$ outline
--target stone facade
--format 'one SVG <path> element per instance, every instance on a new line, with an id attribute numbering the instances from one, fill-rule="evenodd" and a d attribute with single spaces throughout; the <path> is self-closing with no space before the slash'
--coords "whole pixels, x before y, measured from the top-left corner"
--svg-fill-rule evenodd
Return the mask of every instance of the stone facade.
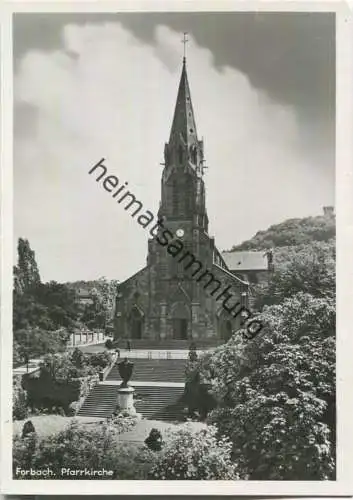
<path id="1" fill-rule="evenodd" d="M 161 201 L 158 213 L 159 226 L 156 235 L 148 241 L 147 266 L 119 285 L 116 304 L 115 338 L 149 339 L 154 340 L 175 339 L 192 340 L 218 338 L 227 340 L 233 331 L 241 326 L 241 315 L 233 316 L 242 306 L 247 306 L 248 294 L 248 284 L 231 273 L 215 244 L 214 238 L 209 236 L 205 195 L 203 142 L 198 140 L 186 69 L 184 60 L 174 116 L 169 140 L 164 149 L 165 163 L 161 183 Z"/>

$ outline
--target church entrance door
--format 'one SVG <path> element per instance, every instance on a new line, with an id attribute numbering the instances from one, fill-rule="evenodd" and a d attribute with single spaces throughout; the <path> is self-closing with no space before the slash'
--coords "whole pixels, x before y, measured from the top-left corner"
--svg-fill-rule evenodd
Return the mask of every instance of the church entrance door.
<path id="1" fill-rule="evenodd" d="M 173 321 L 173 335 L 174 339 L 182 340 L 186 340 L 187 339 L 188 325 L 188 320 L 183 318 L 182 319 L 178 318 L 174 318 Z"/>
<path id="2" fill-rule="evenodd" d="M 141 339 L 142 337 L 142 326 L 143 318 L 140 312 L 137 308 L 135 308 L 131 311 L 130 324 L 130 330 L 131 338 L 136 339 Z"/>
<path id="3" fill-rule="evenodd" d="M 172 334 L 174 339 L 179 340 L 187 340 L 188 336 L 189 324 L 191 318 L 190 315 L 190 309 L 185 303 L 177 302 L 172 308 Z"/>

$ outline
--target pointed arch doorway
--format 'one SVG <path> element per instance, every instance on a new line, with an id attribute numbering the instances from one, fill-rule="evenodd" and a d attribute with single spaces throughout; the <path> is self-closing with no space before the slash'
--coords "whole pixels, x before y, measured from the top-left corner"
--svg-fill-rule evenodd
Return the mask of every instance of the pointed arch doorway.
<path id="1" fill-rule="evenodd" d="M 172 311 L 172 329 L 173 339 L 180 340 L 187 340 L 188 338 L 189 327 L 191 318 L 190 310 L 186 304 L 178 303 L 173 306 Z"/>
<path id="2" fill-rule="evenodd" d="M 136 306 L 132 308 L 130 315 L 129 327 L 130 333 L 130 337 L 133 339 L 140 339 L 142 338 L 143 326 L 143 321 L 144 319 L 142 311 L 136 307 Z"/>
<path id="3" fill-rule="evenodd" d="M 231 338 L 233 331 L 233 327 L 232 322 L 229 318 L 229 313 L 222 311 L 218 318 L 218 334 L 221 339 L 225 342 L 226 342 Z"/>

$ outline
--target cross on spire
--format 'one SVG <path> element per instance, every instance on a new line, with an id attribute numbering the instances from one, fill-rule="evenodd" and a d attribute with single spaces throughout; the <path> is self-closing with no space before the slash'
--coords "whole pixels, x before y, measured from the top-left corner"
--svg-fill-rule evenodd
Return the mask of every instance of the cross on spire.
<path id="1" fill-rule="evenodd" d="M 186 43 L 190 42 L 189 41 L 188 37 L 187 39 L 188 32 L 184 32 L 183 35 L 183 40 L 181 41 L 184 45 L 183 56 L 183 60 L 185 63 L 186 59 Z"/>

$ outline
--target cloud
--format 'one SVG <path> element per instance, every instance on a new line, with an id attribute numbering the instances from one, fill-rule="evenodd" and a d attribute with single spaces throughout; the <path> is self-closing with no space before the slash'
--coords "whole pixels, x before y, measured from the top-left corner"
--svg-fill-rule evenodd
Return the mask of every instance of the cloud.
<path id="1" fill-rule="evenodd" d="M 88 170 L 104 156 L 110 173 L 129 183 L 129 187 L 143 203 L 145 208 L 157 212 L 159 202 L 164 142 L 168 140 L 181 70 L 181 35 L 164 26 L 157 26 L 153 44 L 143 43 L 118 23 L 66 25 L 62 34 L 62 46 L 53 52 L 28 51 L 20 62 L 15 79 L 15 119 L 20 120 L 26 107 L 31 110 L 31 128 L 18 127 L 15 142 L 15 236 L 27 237 L 35 251 L 43 278 L 60 280 L 89 279 L 104 275 L 124 280 L 145 264 L 148 234 L 88 174 Z M 189 36 L 188 53 L 188 73 L 199 136 L 204 136 L 206 157 L 209 168 L 206 175 L 207 203 L 212 231 L 220 248 L 228 247 L 285 218 L 320 212 L 322 205 L 332 203 L 332 182 L 302 154 L 298 145 L 298 122 L 293 109 L 274 102 L 253 87 L 245 75 L 230 68 L 214 69 L 212 52 L 200 46 Z"/>

